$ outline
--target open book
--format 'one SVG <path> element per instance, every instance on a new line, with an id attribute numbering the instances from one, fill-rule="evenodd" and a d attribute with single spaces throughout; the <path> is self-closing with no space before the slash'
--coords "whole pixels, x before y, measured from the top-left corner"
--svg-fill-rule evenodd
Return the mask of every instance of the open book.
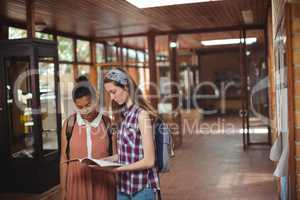
<path id="1" fill-rule="evenodd" d="M 115 162 L 98 159 L 88 158 L 83 158 L 81 159 L 74 159 L 65 161 L 64 163 L 73 162 L 79 161 L 79 162 L 89 165 L 95 165 L 101 167 L 118 167 L 123 166 L 122 164 Z"/>

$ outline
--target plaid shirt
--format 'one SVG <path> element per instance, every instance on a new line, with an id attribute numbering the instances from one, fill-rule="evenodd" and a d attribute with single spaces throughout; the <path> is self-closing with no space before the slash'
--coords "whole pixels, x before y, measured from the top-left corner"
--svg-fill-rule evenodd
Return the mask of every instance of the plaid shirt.
<path id="1" fill-rule="evenodd" d="M 142 143 L 142 138 L 138 126 L 138 116 L 142 109 L 135 105 L 133 105 L 130 107 L 125 109 L 122 113 L 124 118 L 121 124 L 120 130 L 118 133 L 118 158 L 120 163 L 127 165 L 138 161 L 144 158 L 144 155 Z M 149 169 L 137 171 L 119 173 L 119 191 L 131 196 L 146 187 L 151 187 L 155 191 L 159 188 L 159 184 L 158 175 L 155 167 Z"/>

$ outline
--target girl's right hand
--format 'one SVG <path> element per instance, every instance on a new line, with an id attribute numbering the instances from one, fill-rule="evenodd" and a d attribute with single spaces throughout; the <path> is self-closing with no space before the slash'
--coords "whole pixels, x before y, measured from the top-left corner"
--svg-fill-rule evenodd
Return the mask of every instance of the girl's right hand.
<path id="1" fill-rule="evenodd" d="M 118 157 L 116 153 L 115 155 L 107 157 L 101 158 L 102 160 L 107 161 L 114 162 L 118 161 Z"/>

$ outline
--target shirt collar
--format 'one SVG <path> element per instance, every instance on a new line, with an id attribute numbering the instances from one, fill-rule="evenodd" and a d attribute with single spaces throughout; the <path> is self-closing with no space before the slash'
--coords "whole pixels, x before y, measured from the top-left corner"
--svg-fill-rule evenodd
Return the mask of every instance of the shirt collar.
<path id="1" fill-rule="evenodd" d="M 131 104 L 128 108 L 127 105 L 124 105 L 122 109 L 122 114 L 125 118 L 127 116 L 130 111 L 131 111 L 134 106 L 134 104 L 132 104 L 132 106 Z"/>
<path id="2" fill-rule="evenodd" d="M 99 125 L 102 118 L 102 114 L 99 112 L 96 118 L 91 122 L 89 122 L 85 120 L 81 117 L 80 113 L 77 113 L 77 122 L 79 126 L 89 125 L 94 128 L 97 128 Z"/>

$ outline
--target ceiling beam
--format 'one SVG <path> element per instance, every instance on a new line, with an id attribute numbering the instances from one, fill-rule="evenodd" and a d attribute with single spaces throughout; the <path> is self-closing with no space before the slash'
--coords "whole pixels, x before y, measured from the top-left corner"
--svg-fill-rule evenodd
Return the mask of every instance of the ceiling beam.
<path id="1" fill-rule="evenodd" d="M 31 39 L 35 38 L 35 9 L 34 0 L 26 0 L 26 20 L 27 24 L 26 22 L 27 32 L 27 37 Z"/>
<path id="2" fill-rule="evenodd" d="M 265 25 L 263 24 L 257 24 L 255 25 L 242 25 L 234 26 L 218 27 L 210 28 L 190 29 L 181 30 L 180 29 L 171 31 L 150 31 L 155 33 L 155 35 L 160 35 L 179 34 L 194 34 L 219 32 L 232 31 L 237 31 L 242 29 L 251 30 L 260 30 L 265 28 Z M 146 37 L 148 33 L 146 32 L 141 33 L 127 34 L 121 35 L 123 38 L 126 37 L 140 37 L 144 36 Z M 121 36 L 120 35 L 113 35 L 115 36 L 111 36 L 97 37 L 94 39 L 98 40 L 105 40 L 119 38 Z"/>

